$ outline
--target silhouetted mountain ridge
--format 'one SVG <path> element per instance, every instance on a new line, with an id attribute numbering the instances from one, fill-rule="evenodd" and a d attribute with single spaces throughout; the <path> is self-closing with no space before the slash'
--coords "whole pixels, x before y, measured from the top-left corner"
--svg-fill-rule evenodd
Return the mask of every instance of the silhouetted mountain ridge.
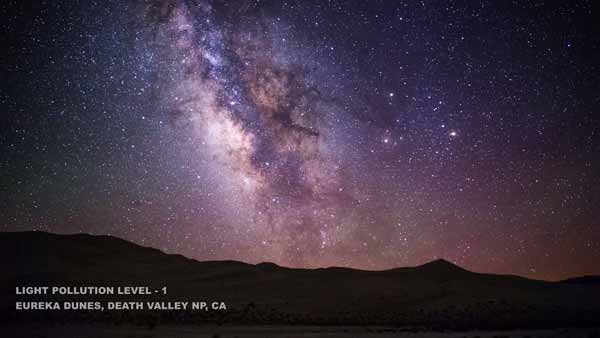
<path id="1" fill-rule="evenodd" d="M 215 320 L 238 323 L 371 324 L 420 325 L 465 328 L 481 327 L 576 326 L 597 324 L 600 317 L 599 285 L 595 283 L 538 281 L 516 276 L 484 274 L 469 271 L 443 259 L 438 259 L 420 266 L 398 268 L 381 271 L 369 271 L 338 267 L 311 269 L 292 269 L 265 262 L 254 265 L 236 261 L 198 261 L 179 255 L 170 255 L 153 248 L 140 246 L 116 237 L 84 235 L 62 235 L 40 232 L 0 233 L 0 254 L 3 273 L 0 277 L 1 299 L 7 299 L 0 310 L 11 313 L 15 298 L 14 285 L 141 285 L 159 289 L 166 285 L 169 291 L 167 296 L 156 296 L 166 300 L 213 300 L 226 302 L 229 310 L 224 314 L 208 312 L 203 320 Z M 199 320 L 198 315 L 190 316 L 186 320 Z M 6 318 L 22 315 L 13 313 Z"/>
<path id="2" fill-rule="evenodd" d="M 561 281 L 562 283 L 581 284 L 599 284 L 600 286 L 600 276 L 596 275 L 585 275 L 587 276 L 575 277 L 566 279 Z"/>
<path id="3" fill-rule="evenodd" d="M 334 266 L 323 268 L 309 269 L 284 267 L 272 262 L 263 262 L 255 264 L 232 260 L 198 261 L 179 254 L 168 254 L 159 249 L 134 243 L 115 236 L 105 235 L 75 234 L 62 235 L 41 231 L 26 231 L 22 232 L 0 232 L 0 240 L 19 241 L 25 241 L 27 245 L 38 246 L 46 244 L 55 246 L 56 251 L 69 250 L 73 260 L 82 255 L 92 255 L 103 257 L 119 256 L 122 261 L 131 257 L 122 255 L 122 251 L 132 250 L 143 252 L 149 257 L 163 255 L 174 263 L 191 262 L 203 264 L 208 266 L 217 264 L 224 266 L 238 267 L 243 269 L 253 267 L 264 269 L 312 270 L 358 271 L 375 272 L 395 271 L 405 269 L 421 269 L 426 271 L 443 273 L 452 272 L 470 272 L 444 259 L 437 259 L 419 266 L 411 267 L 402 267 L 376 271 Z M 5 248 L 9 247 L 8 243 Z"/>

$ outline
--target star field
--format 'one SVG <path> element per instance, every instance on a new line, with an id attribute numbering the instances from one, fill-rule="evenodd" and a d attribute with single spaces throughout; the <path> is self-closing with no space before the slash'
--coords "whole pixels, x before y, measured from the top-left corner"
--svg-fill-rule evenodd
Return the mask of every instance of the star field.
<path id="1" fill-rule="evenodd" d="M 441 257 L 472 270 L 553 279 L 597 273 L 600 256 L 600 157 L 599 82 L 600 38 L 596 9 L 587 1 L 554 3 L 414 1 L 394 2 L 146 0 L 138 1 L 40 2 L 34 5 L 9 0 L 0 4 L 2 36 L 0 103 L 2 107 L 0 229 L 7 231 L 38 230 L 66 233 L 108 234 L 201 260 L 232 259 L 255 263 L 265 261 L 297 267 L 347 266 L 372 270 L 419 264 Z"/>

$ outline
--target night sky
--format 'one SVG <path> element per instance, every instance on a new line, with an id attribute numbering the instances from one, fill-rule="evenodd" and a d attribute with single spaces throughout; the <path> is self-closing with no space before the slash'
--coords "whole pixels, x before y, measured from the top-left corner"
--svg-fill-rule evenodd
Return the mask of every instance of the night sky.
<path id="1" fill-rule="evenodd" d="M 131 1 L 13 1 L 0 3 L 1 125 L 0 229 L 4 231 L 40 230 L 62 233 L 108 234 L 200 260 L 231 259 L 255 263 L 265 261 L 296 267 L 348 266 L 368 270 L 420 264 L 441 257 L 471 270 L 552 279 L 600 273 L 600 15 L 591 2 L 425 1 L 207 1 L 203 0 Z"/>

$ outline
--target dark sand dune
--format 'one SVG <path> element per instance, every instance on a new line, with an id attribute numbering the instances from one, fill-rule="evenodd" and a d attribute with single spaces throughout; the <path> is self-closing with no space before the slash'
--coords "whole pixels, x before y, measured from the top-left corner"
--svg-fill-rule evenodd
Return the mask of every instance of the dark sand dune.
<path id="1" fill-rule="evenodd" d="M 224 324 L 365 325 L 385 325 L 431 329 L 496 329 L 600 326 L 600 284 L 597 277 L 590 276 L 559 282 L 546 282 L 508 275 L 481 274 L 468 271 L 443 260 L 438 260 L 416 267 L 400 268 L 383 271 L 364 271 L 345 268 L 291 269 L 268 263 L 254 265 L 232 261 L 216 261 L 200 262 L 177 255 L 168 255 L 156 249 L 139 246 L 121 239 L 107 236 L 73 235 L 58 235 L 41 232 L 0 233 L 0 255 L 2 262 L 2 273 L 0 280 L 3 318 L 11 321 L 56 320 L 86 319 L 92 321 L 130 320 L 135 314 L 124 319 L 122 313 L 114 312 L 76 314 L 62 312 L 26 313 L 14 311 L 15 285 L 145 285 L 155 288 L 168 287 L 168 295 L 154 298 L 165 300 L 224 301 L 228 311 L 191 312 L 151 314 L 148 318 L 165 323 L 179 322 L 186 323 L 213 322 Z"/>

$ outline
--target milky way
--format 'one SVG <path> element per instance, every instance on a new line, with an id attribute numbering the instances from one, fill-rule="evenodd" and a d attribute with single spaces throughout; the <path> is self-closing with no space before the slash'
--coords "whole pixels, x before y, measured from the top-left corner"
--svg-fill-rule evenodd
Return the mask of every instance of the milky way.
<path id="1" fill-rule="evenodd" d="M 296 267 L 347 266 L 374 270 L 421 263 L 443 257 L 469 269 L 553 279 L 596 272 L 600 251 L 598 208 L 600 204 L 599 164 L 598 77 L 599 42 L 590 5 L 584 2 L 549 5 L 431 2 L 376 2 L 370 3 L 170 0 L 166 1 L 112 1 L 74 5 L 58 1 L 29 8 L 15 1 L 2 5 L 4 35 L 2 105 L 5 111 L 2 128 L 3 167 L 1 229 L 109 234 L 197 259 L 234 259 L 254 263 L 265 261 Z"/>
<path id="2" fill-rule="evenodd" d="M 227 222 L 245 234 L 231 237 L 233 242 L 250 240 L 261 248 L 249 249 L 271 259 L 291 264 L 319 265 L 325 249 L 350 240 L 351 224 L 342 230 L 336 223 L 345 220 L 340 216 L 342 203 L 354 198 L 344 191 L 339 171 L 342 162 L 336 156 L 340 151 L 331 141 L 331 113 L 337 109 L 330 95 L 313 79 L 306 64 L 294 56 L 293 49 L 277 45 L 277 27 L 270 27 L 268 22 L 248 20 L 238 25 L 219 24 L 210 5 L 201 3 L 161 3 L 145 9 L 150 15 L 150 35 L 144 53 L 153 53 L 153 62 L 167 62 L 169 66 L 158 70 L 159 95 L 164 107 L 173 114 L 174 128 L 187 136 L 194 148 L 181 154 L 191 158 L 201 174 L 210 176 L 210 184 L 219 186 L 219 209 L 228 216 Z M 323 219 L 328 217 L 337 219 L 330 226 Z"/>

